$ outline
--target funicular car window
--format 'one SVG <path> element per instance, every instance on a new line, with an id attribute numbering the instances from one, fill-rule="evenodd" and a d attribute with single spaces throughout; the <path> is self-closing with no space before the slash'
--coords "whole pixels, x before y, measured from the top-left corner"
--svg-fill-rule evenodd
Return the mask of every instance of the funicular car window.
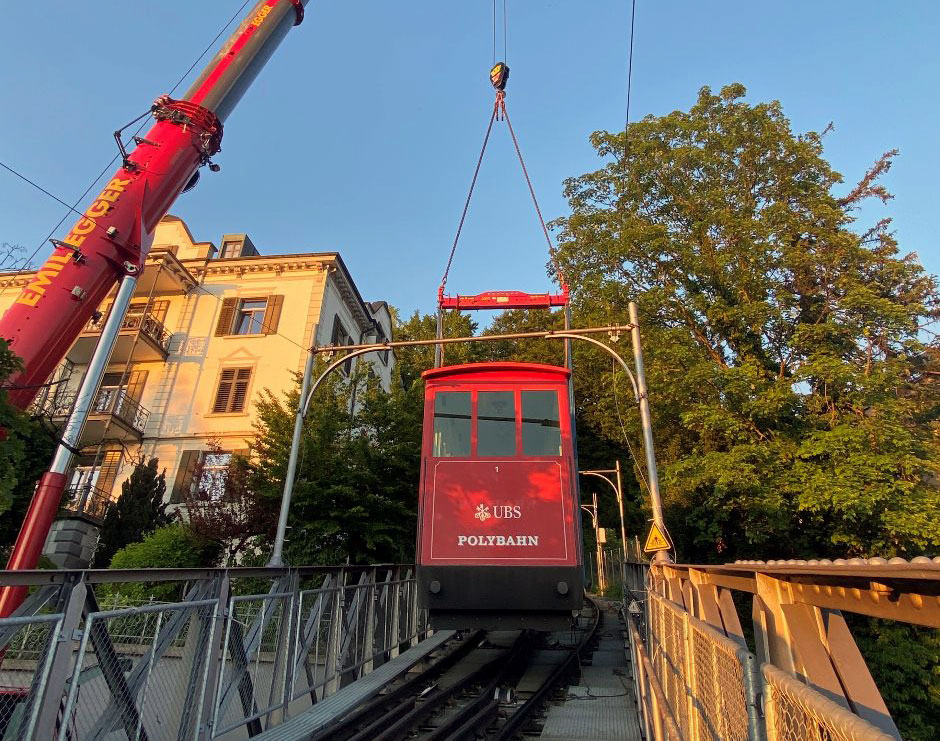
<path id="1" fill-rule="evenodd" d="M 513 391 L 479 391 L 477 397 L 477 456 L 516 456 L 516 418 Z"/>
<path id="2" fill-rule="evenodd" d="M 523 454 L 527 456 L 561 456 L 561 440 L 557 391 L 551 390 L 531 390 L 521 392 L 522 406 L 522 432 Z"/>
<path id="3" fill-rule="evenodd" d="M 471 451 L 471 392 L 439 392 L 435 394 L 434 411 L 434 436 L 433 457 L 456 457 L 469 456 Z"/>

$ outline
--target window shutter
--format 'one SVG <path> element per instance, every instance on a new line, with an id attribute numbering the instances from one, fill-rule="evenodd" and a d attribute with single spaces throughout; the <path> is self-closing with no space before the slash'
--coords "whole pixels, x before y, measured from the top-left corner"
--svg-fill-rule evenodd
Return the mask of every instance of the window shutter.
<path id="1" fill-rule="evenodd" d="M 267 300 L 267 305 L 263 322 L 262 333 L 267 335 L 276 333 L 279 321 L 283 299 L 283 295 L 270 295 Z"/>
<path id="2" fill-rule="evenodd" d="M 236 369 L 232 368 L 228 368 L 221 371 L 219 382 L 212 410 L 215 413 L 228 411 L 235 379 Z"/>
<path id="3" fill-rule="evenodd" d="M 111 496 L 113 486 L 119 469 L 122 455 L 122 451 L 109 451 L 104 454 L 95 488 L 97 488 Z"/>
<path id="4" fill-rule="evenodd" d="M 130 373 L 126 382 L 125 389 L 128 397 L 137 402 L 140 402 L 147 377 L 149 371 L 143 370 L 137 370 Z"/>
<path id="5" fill-rule="evenodd" d="M 234 322 L 235 313 L 238 303 L 238 298 L 227 298 L 223 300 L 218 322 L 215 331 L 215 336 L 225 336 L 231 334 Z"/>
<path id="6" fill-rule="evenodd" d="M 243 412 L 246 405 L 248 390 L 252 373 L 252 368 L 224 368 L 220 374 L 218 387 L 212 409 L 212 413 Z"/>
<path id="7" fill-rule="evenodd" d="M 251 376 L 251 368 L 242 368 L 237 370 L 233 388 L 230 411 L 235 412 L 240 412 L 244 411 L 247 399 L 248 389 Z"/>
<path id="8" fill-rule="evenodd" d="M 148 314 L 159 322 L 164 323 L 167 315 L 169 304 L 169 300 L 156 300 L 151 302 L 151 305 Z"/>
<path id="9" fill-rule="evenodd" d="M 197 450 L 187 450 L 182 453 L 179 467 L 176 476 L 171 496 L 171 503 L 179 503 L 183 502 L 186 495 L 190 492 L 197 468 L 198 468 L 201 456 L 201 451 Z"/>

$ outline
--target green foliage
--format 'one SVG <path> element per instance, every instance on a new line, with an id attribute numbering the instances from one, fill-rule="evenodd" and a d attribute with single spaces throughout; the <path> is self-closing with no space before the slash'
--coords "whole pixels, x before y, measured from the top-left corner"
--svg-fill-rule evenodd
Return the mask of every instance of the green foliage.
<path id="1" fill-rule="evenodd" d="M 855 617 L 851 625 L 854 636 L 903 735 L 909 741 L 934 741 L 940 728 L 940 631 L 881 620 Z"/>
<path id="2" fill-rule="evenodd" d="M 879 182 L 896 153 L 885 153 L 855 187 L 838 196 L 843 178 L 824 161 L 822 134 L 794 135 L 779 103 L 749 105 L 742 85 L 730 85 L 716 94 L 704 87 L 691 110 L 643 118 L 624 133 L 596 132 L 591 141 L 606 161 L 602 169 L 565 181 L 572 215 L 560 221 L 559 265 L 574 288 L 578 325 L 627 322 L 627 301 L 638 302 L 657 446 L 670 528 L 684 562 L 728 561 L 737 558 L 775 558 L 918 555 L 940 547 L 938 473 L 938 344 L 925 344 L 920 328 L 938 317 L 938 288 L 912 255 L 901 254 L 886 217 L 870 228 L 856 229 L 856 211 L 872 197 L 885 203 L 892 197 Z M 910 627 L 873 623 L 860 642 L 905 738 L 933 738 L 939 692 L 936 637 Z M 588 427 L 606 439 L 639 441 L 638 416 L 628 400 L 626 378 L 598 373 L 599 364 L 577 365 L 581 438 Z"/>
<path id="3" fill-rule="evenodd" d="M 110 569 L 175 568 L 200 568 L 215 565 L 219 555 L 219 547 L 196 536 L 181 522 L 158 527 L 139 542 L 134 542 L 117 551 L 110 562 Z M 99 590 L 101 600 L 118 594 L 123 601 L 131 604 L 146 601 L 151 597 L 159 601 L 176 599 L 179 595 L 179 585 L 175 583 L 130 583 L 116 586 L 109 590 Z"/>
<path id="4" fill-rule="evenodd" d="M 868 198 L 889 199 L 877 180 L 889 168 L 893 153 L 886 154 L 848 195 L 834 194 L 842 179 L 823 159 L 820 134 L 794 135 L 778 103 L 748 105 L 741 85 L 731 85 L 716 95 L 705 87 L 691 111 L 646 118 L 630 126 L 629 135 L 597 132 L 592 141 L 607 163 L 603 169 L 566 181 L 573 215 L 561 221 L 559 262 L 575 289 L 579 323 L 626 321 L 628 299 L 639 303 L 659 459 L 664 477 L 670 526 L 684 560 L 724 560 L 774 551 L 775 556 L 915 555 L 939 546 L 936 435 L 938 396 L 928 374 L 935 362 L 919 336 L 919 326 L 937 315 L 937 286 L 912 257 L 900 255 L 886 219 L 860 234 L 853 229 L 856 209 Z M 610 382 L 597 384 L 580 403 L 588 424 L 616 440 L 620 416 L 631 438 L 638 440 L 638 417 L 630 405 L 609 398 Z"/>
<path id="5" fill-rule="evenodd" d="M 123 482 L 121 497 L 111 505 L 99 530 L 99 543 L 94 555 L 94 565 L 98 568 L 105 568 L 120 549 L 144 539 L 145 535 L 169 523 L 171 518 L 166 511 L 165 494 L 166 490 L 165 471 L 158 471 L 158 460 L 152 457 L 145 465 L 142 460 L 138 462 L 128 479 Z"/>
<path id="6" fill-rule="evenodd" d="M 7 548 L 14 542 L 37 480 L 48 465 L 53 449 L 52 436 L 43 428 L 38 420 L 34 420 L 11 404 L 2 385 L 0 385 L 0 548 Z M 7 341 L 0 338 L 0 384 L 3 384 L 21 368 L 20 360 L 10 349 Z"/>
<path id="7" fill-rule="evenodd" d="M 369 563 L 407 560 L 414 557 L 415 530 L 422 421 L 422 384 L 413 382 L 407 391 L 398 377 L 390 393 L 383 392 L 375 378 L 356 372 L 349 380 L 335 373 L 318 388 L 304 427 L 299 468 L 291 507 L 286 556 L 291 564 Z M 259 421 L 250 486 L 274 503 L 280 500 L 288 457 L 298 393 L 296 389 L 281 399 L 266 391 L 258 405 Z M 355 415 L 351 413 L 353 393 L 357 399 Z M 319 363 L 314 377 L 322 371 L 324 363 Z"/>

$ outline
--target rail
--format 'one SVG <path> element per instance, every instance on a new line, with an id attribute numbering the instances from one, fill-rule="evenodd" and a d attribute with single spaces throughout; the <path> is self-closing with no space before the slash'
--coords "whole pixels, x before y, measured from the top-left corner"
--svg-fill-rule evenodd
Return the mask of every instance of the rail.
<path id="1" fill-rule="evenodd" d="M 790 739 L 840 739 L 860 741 L 879 741 L 902 738 L 843 616 L 843 611 L 927 627 L 940 627 L 940 559 L 916 558 L 911 561 L 875 559 L 747 562 L 719 565 L 625 563 L 618 579 L 629 624 L 635 690 L 647 739 L 751 739 L 755 741 Z M 743 631 L 741 614 L 752 616 L 753 630 Z"/>
<path id="2" fill-rule="evenodd" d="M 171 334 L 162 322 L 150 314 L 133 313 L 126 315 L 121 324 L 120 331 L 131 333 L 138 331 L 166 353 L 168 354 Z M 82 332 L 84 334 L 100 334 L 105 323 L 106 317 L 100 317 L 96 319 L 92 318 L 85 326 Z"/>
<path id="3" fill-rule="evenodd" d="M 251 737 L 303 711 L 398 655 L 430 634 L 425 614 L 417 608 L 414 570 L 407 565 L 351 567 L 117 570 L 0 572 L 0 586 L 29 585 L 30 595 L 13 617 L 0 620 L 0 739 L 73 739 L 123 737 L 154 740 L 183 738 L 222 739 Z"/>

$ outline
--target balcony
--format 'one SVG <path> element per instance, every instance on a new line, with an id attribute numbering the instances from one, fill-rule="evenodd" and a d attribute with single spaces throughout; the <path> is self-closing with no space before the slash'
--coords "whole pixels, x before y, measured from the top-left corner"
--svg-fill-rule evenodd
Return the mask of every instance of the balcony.
<path id="1" fill-rule="evenodd" d="M 167 359 L 171 334 L 161 322 L 150 314 L 136 313 L 129 313 L 124 319 L 110 359 L 111 364 L 119 364 L 127 362 L 163 362 Z M 67 356 L 68 360 L 75 364 L 87 364 L 92 356 L 107 318 L 101 317 L 97 322 L 93 320 L 88 323 L 79 337 L 74 343 Z"/>
<path id="2" fill-rule="evenodd" d="M 86 518 L 98 526 L 102 523 L 106 514 L 112 503 L 110 493 L 90 485 L 86 484 L 73 487 L 66 490 L 61 510 L 65 516 Z"/>
<path id="3" fill-rule="evenodd" d="M 99 390 L 92 404 L 77 447 L 82 448 L 105 440 L 132 443 L 140 443 L 151 412 L 130 396 L 124 388 L 105 387 Z M 61 406 L 52 421 L 59 423 L 63 423 L 74 406 L 74 395 L 69 400 L 60 400 Z"/>

